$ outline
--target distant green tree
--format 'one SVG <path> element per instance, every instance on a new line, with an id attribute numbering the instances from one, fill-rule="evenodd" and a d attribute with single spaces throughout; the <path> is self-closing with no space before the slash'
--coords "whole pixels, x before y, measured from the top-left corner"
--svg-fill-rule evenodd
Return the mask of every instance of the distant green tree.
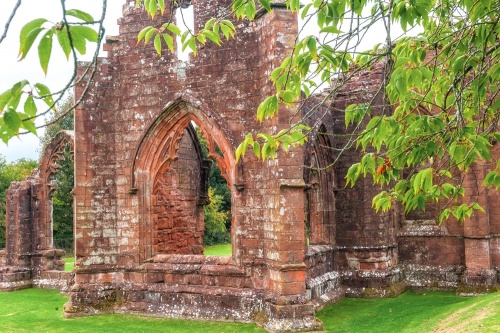
<path id="1" fill-rule="evenodd" d="M 69 150 L 69 146 L 67 146 L 63 154 L 64 158 L 59 160 L 58 163 L 60 166 L 58 172 L 55 173 L 54 177 L 54 181 L 56 184 L 56 190 L 52 198 L 53 212 L 53 232 L 54 244 L 56 247 L 68 250 L 72 249 L 73 239 L 73 198 L 71 192 L 74 187 L 74 162 L 73 155 Z"/>
<path id="2" fill-rule="evenodd" d="M 35 160 L 27 159 L 20 159 L 14 162 L 7 163 L 4 156 L 0 155 L 0 248 L 5 244 L 6 228 L 6 193 L 11 182 L 21 180 L 25 177 L 30 175 L 33 169 L 37 168 L 37 163 Z"/>
<path id="3" fill-rule="evenodd" d="M 214 188 L 209 187 L 208 193 L 210 202 L 208 205 L 204 206 L 204 213 L 205 233 L 203 239 L 204 245 L 208 245 L 221 244 L 230 242 L 230 238 L 228 230 L 226 226 L 227 221 L 231 211 L 223 211 L 222 207 L 224 200 L 223 196 L 216 194 Z"/>

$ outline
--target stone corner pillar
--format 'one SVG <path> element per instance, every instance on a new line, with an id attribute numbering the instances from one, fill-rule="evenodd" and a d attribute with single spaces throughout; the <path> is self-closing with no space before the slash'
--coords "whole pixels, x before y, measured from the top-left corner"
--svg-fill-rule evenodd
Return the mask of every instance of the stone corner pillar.
<path id="1" fill-rule="evenodd" d="M 497 271 L 493 268 L 491 243 L 490 214 L 490 206 L 497 204 L 493 198 L 490 198 L 488 191 L 480 191 L 478 184 L 482 184 L 484 178 L 488 171 L 487 166 L 483 162 L 474 164 L 466 174 L 464 180 L 463 185 L 466 190 L 465 203 L 477 202 L 485 209 L 486 213 L 476 211 L 468 218 L 464 222 L 465 271 L 461 280 L 461 286 L 457 289 L 457 293 L 461 295 L 476 295 L 490 292 L 494 289 L 497 282 Z"/>
<path id="2" fill-rule="evenodd" d="M 276 196 L 269 201 L 269 215 L 267 224 L 264 229 L 273 229 L 273 236 L 266 239 L 267 272 L 266 281 L 266 292 L 263 310 L 256 320 L 257 323 L 269 332 L 284 332 L 317 331 L 322 330 L 322 324 L 315 316 L 314 304 L 306 299 L 306 272 L 305 255 L 306 243 L 304 205 L 305 199 L 304 188 L 305 184 L 303 180 L 289 178 L 279 180 L 279 189 Z"/>

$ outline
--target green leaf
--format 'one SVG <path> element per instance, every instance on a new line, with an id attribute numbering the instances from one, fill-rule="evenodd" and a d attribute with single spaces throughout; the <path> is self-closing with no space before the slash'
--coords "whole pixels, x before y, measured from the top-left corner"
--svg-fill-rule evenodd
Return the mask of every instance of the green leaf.
<path id="1" fill-rule="evenodd" d="M 71 36 L 72 38 L 71 40 L 74 48 L 82 55 L 86 54 L 86 39 L 81 35 L 77 33 L 73 33 L 73 27 L 70 27 Z"/>
<path id="2" fill-rule="evenodd" d="M 445 208 L 439 215 L 439 224 L 442 224 L 443 220 L 445 220 L 449 218 L 451 212 L 450 208 Z"/>
<path id="3" fill-rule="evenodd" d="M 148 26 L 144 28 L 139 32 L 137 42 L 138 44 L 144 37 L 145 39 L 146 34 L 152 29 L 154 30 L 154 27 L 150 26 Z"/>
<path id="4" fill-rule="evenodd" d="M 15 96 L 22 93 L 22 89 L 27 85 L 29 85 L 29 81 L 25 80 L 22 80 L 13 85 L 11 89 L 11 93 L 14 97 Z"/>
<path id="5" fill-rule="evenodd" d="M 304 20 L 307 15 L 309 10 L 313 4 L 311 3 L 307 4 L 302 10 L 301 15 L 301 19 Z"/>
<path id="6" fill-rule="evenodd" d="M 156 0 L 158 1 L 158 5 L 160 9 L 161 13 L 161 15 L 163 15 L 165 10 L 165 4 L 164 0 Z"/>
<path id="7" fill-rule="evenodd" d="M 213 26 L 216 21 L 216 18 L 214 17 L 212 18 L 205 23 L 204 29 L 208 30 L 212 29 Z"/>
<path id="8" fill-rule="evenodd" d="M 220 38 L 218 34 L 217 34 L 212 31 L 208 30 L 204 30 L 204 35 L 208 37 L 211 41 L 220 46 Z"/>
<path id="9" fill-rule="evenodd" d="M 228 20 L 221 20 L 221 22 L 220 23 L 229 27 L 234 33 L 235 29 L 235 28 L 232 22 Z"/>
<path id="10" fill-rule="evenodd" d="M 228 26 L 221 24 L 220 27 L 227 41 L 228 39 L 229 41 L 229 37 L 231 36 L 231 30 Z"/>
<path id="11" fill-rule="evenodd" d="M 5 125 L 9 128 L 12 132 L 17 133 L 21 124 L 21 118 L 20 118 L 18 113 L 13 109 L 8 109 L 8 110 L 4 112 L 4 117 L 3 115 Z"/>
<path id="12" fill-rule="evenodd" d="M 332 25 L 331 26 L 327 26 L 321 29 L 320 32 L 321 33 L 327 33 L 338 34 L 342 33 L 336 26 Z"/>
<path id="13" fill-rule="evenodd" d="M 54 110 L 55 110 L 54 100 L 53 100 L 51 92 L 49 88 L 43 84 L 39 83 L 34 84 L 36 90 L 39 97 L 41 97 L 44 102 L 50 107 Z"/>
<path id="14" fill-rule="evenodd" d="M 71 26 L 71 30 L 72 36 L 76 33 L 83 37 L 90 42 L 97 42 L 98 40 L 98 33 L 93 29 L 89 27 L 85 26 L 78 26 L 74 25 L 76 26 Z"/>
<path id="15" fill-rule="evenodd" d="M 36 135 L 37 135 L 37 132 L 36 127 L 34 123 L 34 119 L 30 119 L 32 120 L 26 120 L 22 121 L 21 126 L 23 128 Z"/>
<path id="16" fill-rule="evenodd" d="M 45 74 L 47 74 L 48 66 L 48 64 L 50 60 L 52 48 L 53 30 L 48 30 L 45 34 L 40 41 L 38 48 L 38 54 L 39 56 L 40 64 Z"/>
<path id="17" fill-rule="evenodd" d="M 147 44 L 154 34 L 156 30 L 152 26 L 151 29 L 146 32 L 144 38 L 144 44 Z"/>
<path id="18" fill-rule="evenodd" d="M 38 34 L 43 28 L 40 27 L 47 21 L 47 20 L 43 18 L 40 18 L 33 20 L 24 25 L 20 33 L 20 43 L 19 56 L 23 54 L 26 54 L 31 46 L 31 45 Z M 34 36 L 33 40 L 31 42 L 28 47 L 27 41 L 28 35 L 35 29 L 39 32 L 34 35 Z"/>
<path id="19" fill-rule="evenodd" d="M 77 18 L 85 22 L 93 22 L 95 21 L 93 17 L 89 14 L 86 12 L 76 9 L 68 9 L 70 10 L 66 10 L 65 14 L 69 16 L 72 16 Z"/>
<path id="20" fill-rule="evenodd" d="M 256 141 L 254 141 L 253 144 L 253 149 L 254 153 L 257 158 L 260 158 L 261 154 L 260 156 L 260 144 Z"/>
<path id="21" fill-rule="evenodd" d="M 37 112 L 37 109 L 33 96 L 30 95 L 26 100 L 24 106 L 24 112 L 30 116 L 35 116 Z"/>
<path id="22" fill-rule="evenodd" d="M 65 28 L 61 30 L 56 30 L 56 35 L 58 42 L 64 53 L 68 61 L 71 52 L 71 48 L 70 41 L 68 37 L 68 33 L 66 28 Z"/>
<path id="23" fill-rule="evenodd" d="M 166 28 L 174 34 L 178 36 L 182 35 L 181 34 L 181 30 L 175 25 L 171 23 L 168 23 L 166 27 Z"/>
<path id="24" fill-rule="evenodd" d="M 174 51 L 174 48 L 173 37 L 168 34 L 164 34 L 162 35 L 167 45 L 170 50 L 170 51 Z"/>
<path id="25" fill-rule="evenodd" d="M 19 54 L 22 57 L 18 60 L 23 60 L 26 56 L 31 48 L 31 47 L 41 31 L 46 30 L 42 27 L 38 27 L 34 29 L 33 29 L 27 36 L 24 42 L 24 43 L 21 44 Z"/>
<path id="26" fill-rule="evenodd" d="M 161 39 L 160 34 L 156 34 L 155 38 L 154 39 L 154 47 L 158 55 L 161 56 L 162 49 L 161 44 Z"/>
<path id="27" fill-rule="evenodd" d="M 196 41 L 194 37 L 189 39 L 187 45 L 193 52 L 193 53 L 195 57 L 197 53 L 196 42 Z"/>
<path id="28" fill-rule="evenodd" d="M 253 20 L 255 17 L 256 9 L 254 0 L 248 0 L 247 4 L 246 5 L 245 13 L 249 20 Z"/>
<path id="29" fill-rule="evenodd" d="M 257 112 L 257 119 L 262 122 L 265 118 L 272 117 L 278 110 L 278 98 L 276 95 L 272 95 L 265 99 L 259 106 Z"/>
<path id="30" fill-rule="evenodd" d="M 289 104 L 293 103 L 294 101 L 297 97 L 292 91 L 288 90 L 284 91 L 281 91 L 279 95 L 284 103 Z"/>
<path id="31" fill-rule="evenodd" d="M 0 94 L 0 113 L 8 103 L 12 97 L 12 89 L 9 89 Z"/>
<path id="32" fill-rule="evenodd" d="M 271 11 L 270 0 L 259 0 L 259 3 L 269 12 Z"/>
<path id="33" fill-rule="evenodd" d="M 156 0 L 152 0 L 148 2 L 149 6 L 146 7 L 146 11 L 150 14 L 151 18 L 154 18 L 158 10 L 158 8 Z"/>

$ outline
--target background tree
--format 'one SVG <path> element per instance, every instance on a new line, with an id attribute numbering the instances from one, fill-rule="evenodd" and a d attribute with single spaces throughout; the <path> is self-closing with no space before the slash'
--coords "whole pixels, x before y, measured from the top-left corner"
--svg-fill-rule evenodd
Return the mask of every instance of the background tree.
<path id="1" fill-rule="evenodd" d="M 230 211 L 223 209 L 224 197 L 215 193 L 215 189 L 210 186 L 208 192 L 210 203 L 204 206 L 204 221 L 205 231 L 203 239 L 203 245 L 225 244 L 230 242 L 229 228 L 227 228 L 227 223 L 230 222 Z"/>
<path id="2" fill-rule="evenodd" d="M 21 180 L 25 177 L 31 175 L 32 172 L 38 165 L 36 161 L 27 159 L 20 159 L 14 162 L 7 163 L 4 157 L 0 154 L 0 248 L 5 247 L 6 217 L 6 193 L 11 182 Z"/>
<path id="3" fill-rule="evenodd" d="M 230 237 L 231 221 L 231 194 L 226 181 L 222 176 L 220 168 L 214 163 L 212 163 L 209 179 L 209 188 L 208 193 L 210 203 L 204 207 L 204 220 L 205 232 L 203 240 L 203 245 L 209 245 L 229 243 L 231 239 Z M 209 153 L 206 141 L 197 128 L 197 136 L 205 158 L 208 158 Z M 222 155 L 220 149 L 216 145 L 216 152 Z"/>

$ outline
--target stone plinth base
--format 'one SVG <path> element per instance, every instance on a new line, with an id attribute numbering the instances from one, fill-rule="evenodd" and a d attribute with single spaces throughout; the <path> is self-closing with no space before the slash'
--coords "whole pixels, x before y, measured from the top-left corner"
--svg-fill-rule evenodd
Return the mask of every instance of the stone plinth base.
<path id="1" fill-rule="evenodd" d="M 25 268 L 20 267 L 8 266 L 0 267 L 0 291 L 13 291 L 32 287 L 31 275 L 31 271 Z"/>
<path id="2" fill-rule="evenodd" d="M 323 324 L 315 316 L 314 306 L 311 303 L 294 305 L 278 305 L 266 303 L 262 312 L 259 313 L 255 320 L 258 325 L 262 327 L 270 333 L 281 332 L 300 332 L 323 331 Z"/>
<path id="3" fill-rule="evenodd" d="M 474 296 L 488 293 L 500 290 L 500 285 L 498 282 L 497 276 L 498 272 L 494 269 L 489 270 L 473 271 L 466 270 L 463 275 L 461 280 L 462 284 L 457 288 L 457 294 L 463 296 Z"/>

